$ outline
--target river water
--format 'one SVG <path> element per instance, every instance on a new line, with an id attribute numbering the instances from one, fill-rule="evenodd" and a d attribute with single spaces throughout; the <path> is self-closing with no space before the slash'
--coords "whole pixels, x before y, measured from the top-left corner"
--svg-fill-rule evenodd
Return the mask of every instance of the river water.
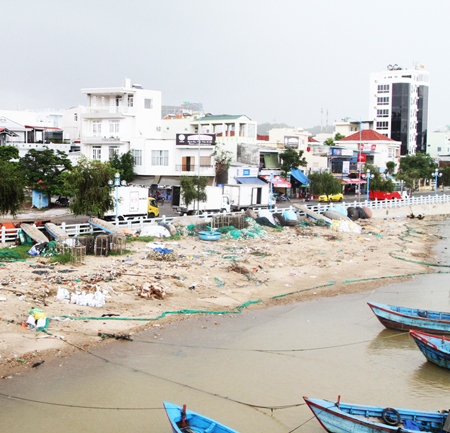
<path id="1" fill-rule="evenodd" d="M 50 403 L 46 404 L 0 397 L 0 431 L 20 433 L 38 430 L 45 433 L 114 432 L 142 432 L 169 433 L 170 427 L 162 407 L 163 400 L 179 404 L 224 423 L 242 433 L 256 432 L 287 433 L 298 427 L 297 432 L 318 433 L 325 432 L 305 405 L 273 411 L 249 407 L 238 402 L 267 407 L 303 404 L 302 396 L 335 400 L 339 394 L 344 402 L 433 410 L 450 408 L 450 372 L 427 362 L 408 334 L 387 330 L 380 324 L 367 305 L 367 301 L 387 303 L 433 310 L 450 311 L 450 276 L 445 273 L 418 277 L 404 283 L 388 285 L 375 290 L 260 310 L 247 310 L 238 315 L 199 317 L 142 333 L 132 342 L 117 342 L 93 351 L 93 355 L 78 353 L 68 358 L 58 359 L 8 380 L 0 381 L 0 393 Z M 439 243 L 436 249 L 439 262 L 449 264 L 448 239 Z"/>

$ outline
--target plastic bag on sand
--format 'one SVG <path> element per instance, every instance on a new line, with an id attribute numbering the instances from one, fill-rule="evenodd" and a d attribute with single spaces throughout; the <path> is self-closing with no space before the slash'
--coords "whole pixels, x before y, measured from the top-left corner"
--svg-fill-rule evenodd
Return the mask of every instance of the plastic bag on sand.
<path id="1" fill-rule="evenodd" d="M 103 307 L 105 304 L 105 299 L 106 297 L 104 293 L 100 291 L 96 291 L 95 293 L 87 293 L 83 292 L 80 294 L 72 294 L 71 299 L 71 303 L 76 304 L 82 306 L 99 307 Z"/>
<path id="2" fill-rule="evenodd" d="M 157 225 L 150 225 L 143 228 L 140 234 L 141 237 L 148 236 L 158 237 L 159 238 L 170 237 L 171 235 L 170 233 L 165 227 Z"/>
<path id="3" fill-rule="evenodd" d="M 359 233 L 361 233 L 361 229 L 358 225 L 351 221 L 347 220 L 333 220 L 330 226 L 331 229 L 338 232 Z"/>

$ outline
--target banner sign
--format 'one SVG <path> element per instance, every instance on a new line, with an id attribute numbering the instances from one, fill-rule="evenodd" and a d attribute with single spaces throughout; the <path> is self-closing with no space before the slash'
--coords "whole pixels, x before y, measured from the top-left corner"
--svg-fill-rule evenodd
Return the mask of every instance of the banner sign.
<path id="1" fill-rule="evenodd" d="M 349 174 L 350 170 L 350 161 L 343 161 L 342 164 L 342 174 Z"/>
<path id="2" fill-rule="evenodd" d="M 353 156 L 353 150 L 351 149 L 337 149 L 331 148 L 332 155 L 335 156 Z"/>
<path id="3" fill-rule="evenodd" d="M 216 134 L 176 134 L 176 145 L 191 146 L 195 146 L 202 145 L 200 146 L 216 145 Z"/>
<path id="4" fill-rule="evenodd" d="M 300 138 L 295 136 L 284 136 L 284 147 L 287 148 L 298 148 L 300 143 Z"/>
<path id="5" fill-rule="evenodd" d="M 367 151 L 375 151 L 376 149 L 376 144 L 360 143 L 358 145 L 358 150 Z"/>

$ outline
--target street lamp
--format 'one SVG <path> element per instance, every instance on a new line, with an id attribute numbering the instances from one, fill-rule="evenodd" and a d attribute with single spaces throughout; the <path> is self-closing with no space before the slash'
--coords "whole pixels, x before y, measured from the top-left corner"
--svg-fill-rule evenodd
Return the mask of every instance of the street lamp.
<path id="1" fill-rule="evenodd" d="M 442 173 L 439 173 L 439 172 L 438 168 L 436 168 L 434 173 L 435 179 L 435 199 L 437 195 L 438 181 L 438 177 L 441 177 L 442 175 Z"/>
<path id="2" fill-rule="evenodd" d="M 183 103 L 191 105 L 195 107 L 199 110 L 198 115 L 198 167 L 197 171 L 198 173 L 197 194 L 197 211 L 199 214 L 199 191 L 200 171 L 200 145 L 201 139 L 200 141 L 200 136 L 201 122 L 200 124 L 201 116 L 200 118 L 202 108 L 199 106 L 190 102 L 191 101 L 183 101 Z"/>
<path id="3" fill-rule="evenodd" d="M 362 125 L 361 118 L 359 121 L 355 119 L 349 118 L 351 117 L 346 117 L 345 119 L 354 121 L 359 122 L 359 140 L 360 142 L 358 148 L 358 156 L 357 160 L 358 174 L 359 177 L 358 182 L 358 201 L 360 201 L 361 185 L 361 158 L 362 138 Z"/>
<path id="4" fill-rule="evenodd" d="M 370 179 L 373 179 L 374 177 L 373 173 L 372 175 L 370 169 L 368 169 L 366 170 L 367 186 L 367 199 L 366 197 L 367 202 L 369 202 L 370 184 Z"/>
<path id="5" fill-rule="evenodd" d="M 119 200 L 118 193 L 118 189 L 121 183 L 120 178 L 120 173 L 116 172 L 115 175 L 114 181 L 110 180 L 108 181 L 108 185 L 111 187 L 115 187 L 116 189 L 115 210 L 116 208 L 116 222 L 118 219 L 118 206 Z M 122 183 L 123 184 L 125 181 L 122 182 Z"/>

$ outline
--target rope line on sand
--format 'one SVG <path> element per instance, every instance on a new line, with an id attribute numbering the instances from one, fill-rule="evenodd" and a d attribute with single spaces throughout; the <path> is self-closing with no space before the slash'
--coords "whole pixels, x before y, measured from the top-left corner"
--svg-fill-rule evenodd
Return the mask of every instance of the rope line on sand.
<path id="1" fill-rule="evenodd" d="M 253 404 L 235 399 L 215 393 L 187 384 L 183 383 L 167 378 L 165 378 L 149 372 L 134 368 L 106 358 L 96 354 L 82 347 L 76 345 L 62 338 L 55 336 L 55 337 L 59 338 L 66 343 L 94 357 L 103 361 L 114 365 L 132 370 L 134 372 L 138 372 L 145 375 L 170 383 L 206 394 L 256 409 L 266 409 L 271 411 L 296 407 L 305 405 L 307 403 L 298 403 L 286 405 L 266 406 Z M 56 406 L 60 405 L 64 406 L 77 408 L 78 406 L 65 405 L 57 403 L 52 404 Z M 82 408 L 87 408 L 96 409 L 96 407 L 79 406 Z M 54 336 L 53 334 L 45 330 L 45 333 L 49 335 Z M 9 396 L 12 398 L 23 399 L 19 397 Z M 35 403 L 42 403 L 36 400 Z M 144 409 L 135 409 L 138 410 L 146 410 Z M 1 397 L 4 394 L 0 394 Z M 111 408 L 112 410 L 117 408 Z M 122 409 L 126 411 L 126 408 Z M 51 404 L 47 402 L 46 404 Z"/>

